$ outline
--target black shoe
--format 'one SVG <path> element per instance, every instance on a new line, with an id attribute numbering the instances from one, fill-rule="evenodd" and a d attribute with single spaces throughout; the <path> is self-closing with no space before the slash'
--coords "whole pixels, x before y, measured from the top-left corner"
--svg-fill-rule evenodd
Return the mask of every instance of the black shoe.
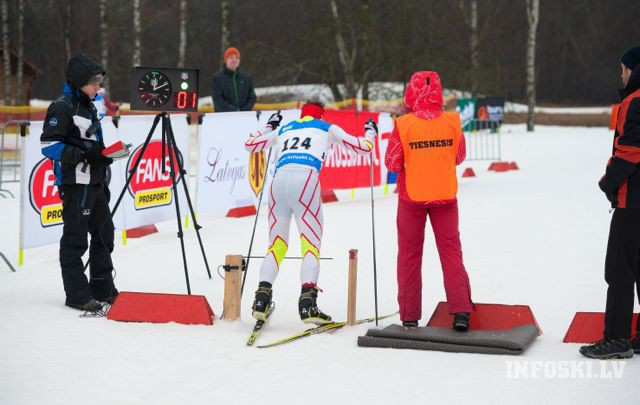
<path id="1" fill-rule="evenodd" d="M 116 289 L 115 293 L 108 297 L 104 298 L 96 298 L 97 301 L 106 303 L 110 305 L 113 305 L 119 293 Z"/>
<path id="2" fill-rule="evenodd" d="M 591 345 L 582 346 L 578 351 L 584 356 L 595 359 L 627 358 L 631 358 L 634 352 L 629 340 L 623 338 L 615 339 L 605 338 Z"/>
<path id="3" fill-rule="evenodd" d="M 90 312 L 99 312 L 103 310 L 103 305 L 99 302 L 94 299 L 92 299 L 83 304 L 77 304 L 67 301 L 65 304 L 66 306 L 83 311 Z"/>
<path id="4" fill-rule="evenodd" d="M 417 329 L 418 325 L 418 321 L 402 321 L 402 325 L 404 329 Z"/>
<path id="5" fill-rule="evenodd" d="M 301 320 L 305 323 L 310 323 L 320 325 L 332 323 L 332 319 L 330 315 L 325 314 L 318 308 L 316 300 L 318 292 L 317 288 L 311 287 L 303 287 L 301 293 L 299 300 L 299 312 Z"/>
<path id="6" fill-rule="evenodd" d="M 630 343 L 635 354 L 640 354 L 640 333 L 638 333 L 631 341 Z"/>
<path id="7" fill-rule="evenodd" d="M 252 308 L 252 315 L 255 319 L 265 321 L 267 318 L 272 296 L 272 291 L 271 284 L 267 282 L 260 282 L 259 286 L 255 294 L 255 299 Z"/>
<path id="8" fill-rule="evenodd" d="M 453 329 L 460 332 L 466 332 L 469 328 L 469 321 L 470 317 L 469 313 L 456 313 L 455 315 L 454 313 L 453 325 Z"/>

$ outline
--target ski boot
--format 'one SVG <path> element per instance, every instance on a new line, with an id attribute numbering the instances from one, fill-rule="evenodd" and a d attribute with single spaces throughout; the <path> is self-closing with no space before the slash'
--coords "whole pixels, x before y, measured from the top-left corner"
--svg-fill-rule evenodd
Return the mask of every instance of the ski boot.
<path id="1" fill-rule="evenodd" d="M 272 287 L 271 283 L 265 282 L 260 282 L 257 290 L 255 294 L 255 299 L 252 308 L 252 316 L 257 320 L 266 321 L 270 309 L 270 305 L 272 296 Z"/>
<path id="2" fill-rule="evenodd" d="M 299 300 L 299 312 L 301 320 L 305 323 L 320 325 L 328 324 L 333 322 L 331 316 L 324 313 L 318 308 L 316 300 L 317 300 L 318 289 L 315 287 L 307 287 L 303 286 Z"/>
<path id="3" fill-rule="evenodd" d="M 466 332 L 469 328 L 469 323 L 470 315 L 467 313 L 456 313 L 455 315 L 454 313 L 453 328 L 457 331 L 462 332 Z"/>

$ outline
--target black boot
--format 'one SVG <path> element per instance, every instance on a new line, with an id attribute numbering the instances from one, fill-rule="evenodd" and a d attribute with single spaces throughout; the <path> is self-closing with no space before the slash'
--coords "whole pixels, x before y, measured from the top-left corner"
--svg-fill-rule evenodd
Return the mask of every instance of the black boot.
<path id="1" fill-rule="evenodd" d="M 106 303 L 110 305 L 113 305 L 119 293 L 114 287 L 114 290 L 108 296 L 104 297 L 97 297 L 96 300 L 102 302 Z"/>
<path id="2" fill-rule="evenodd" d="M 89 312 L 99 312 L 103 310 L 103 305 L 94 299 L 90 299 L 90 300 L 82 304 L 66 301 L 65 305 L 78 310 Z"/>
<path id="3" fill-rule="evenodd" d="M 323 313 L 317 306 L 317 298 L 318 290 L 314 287 L 302 287 L 301 294 L 299 300 L 299 312 L 301 320 L 305 323 L 310 323 L 320 325 L 332 323 L 332 317 Z"/>
<path id="4" fill-rule="evenodd" d="M 606 337 L 592 345 L 583 346 L 578 350 L 584 356 L 595 359 L 602 359 L 600 360 L 615 358 L 631 358 L 634 352 L 629 340 L 624 338 L 612 339 Z"/>
<path id="5" fill-rule="evenodd" d="M 467 313 L 456 313 L 455 315 L 454 313 L 453 325 L 453 329 L 460 332 L 466 332 L 469 328 L 469 323 L 470 315 Z"/>
<path id="6" fill-rule="evenodd" d="M 408 329 L 417 329 L 418 325 L 418 321 L 402 321 L 402 324 L 403 328 Z"/>
<path id="7" fill-rule="evenodd" d="M 255 319 L 265 321 L 267 318 L 270 306 L 272 295 L 272 287 L 271 283 L 265 282 L 260 282 L 257 290 L 255 294 L 255 299 L 252 308 L 252 315 Z"/>

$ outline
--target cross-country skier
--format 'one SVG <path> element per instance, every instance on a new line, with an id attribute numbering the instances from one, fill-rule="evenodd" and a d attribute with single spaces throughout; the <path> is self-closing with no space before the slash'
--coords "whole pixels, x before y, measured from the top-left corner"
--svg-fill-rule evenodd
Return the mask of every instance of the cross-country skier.
<path id="1" fill-rule="evenodd" d="M 303 322 L 321 325 L 332 322 L 332 318 L 318 308 L 317 303 L 320 247 L 323 229 L 323 220 L 319 176 L 323 161 L 332 144 L 336 144 L 359 154 L 369 154 L 373 149 L 374 140 L 378 132 L 377 125 L 372 120 L 365 124 L 365 137 L 358 137 L 348 134 L 338 126 L 323 121 L 324 107 L 322 103 L 310 101 L 303 106 L 300 118 L 277 129 L 282 119 L 281 114 L 275 113 L 269 119 L 264 133 L 259 132 L 251 136 L 245 143 L 245 148 L 254 154 L 273 146 L 276 156 L 276 170 L 269 192 L 269 248 L 260 270 L 260 280 L 253 307 L 253 317 L 259 320 L 265 320 L 271 303 L 272 287 L 278 273 L 280 265 L 288 250 L 289 229 L 292 215 L 295 219 L 300 236 L 302 261 L 300 274 L 302 286 L 299 302 L 299 313 Z"/>

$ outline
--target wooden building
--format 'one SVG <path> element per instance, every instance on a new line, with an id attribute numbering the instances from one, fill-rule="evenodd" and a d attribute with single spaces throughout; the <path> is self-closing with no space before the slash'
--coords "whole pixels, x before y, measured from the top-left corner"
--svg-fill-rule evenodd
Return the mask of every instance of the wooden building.
<path id="1" fill-rule="evenodd" d="M 29 59 L 23 57 L 23 78 L 22 89 L 21 89 L 23 104 L 28 105 L 31 97 L 31 89 L 35 80 L 38 75 L 42 75 L 43 71 Z M 18 99 L 17 78 L 17 53 L 14 49 L 10 48 L 11 62 L 11 85 L 12 99 L 15 100 L 15 105 L 21 105 Z M 0 105 L 4 105 L 4 85 L 3 50 L 0 46 Z"/>

